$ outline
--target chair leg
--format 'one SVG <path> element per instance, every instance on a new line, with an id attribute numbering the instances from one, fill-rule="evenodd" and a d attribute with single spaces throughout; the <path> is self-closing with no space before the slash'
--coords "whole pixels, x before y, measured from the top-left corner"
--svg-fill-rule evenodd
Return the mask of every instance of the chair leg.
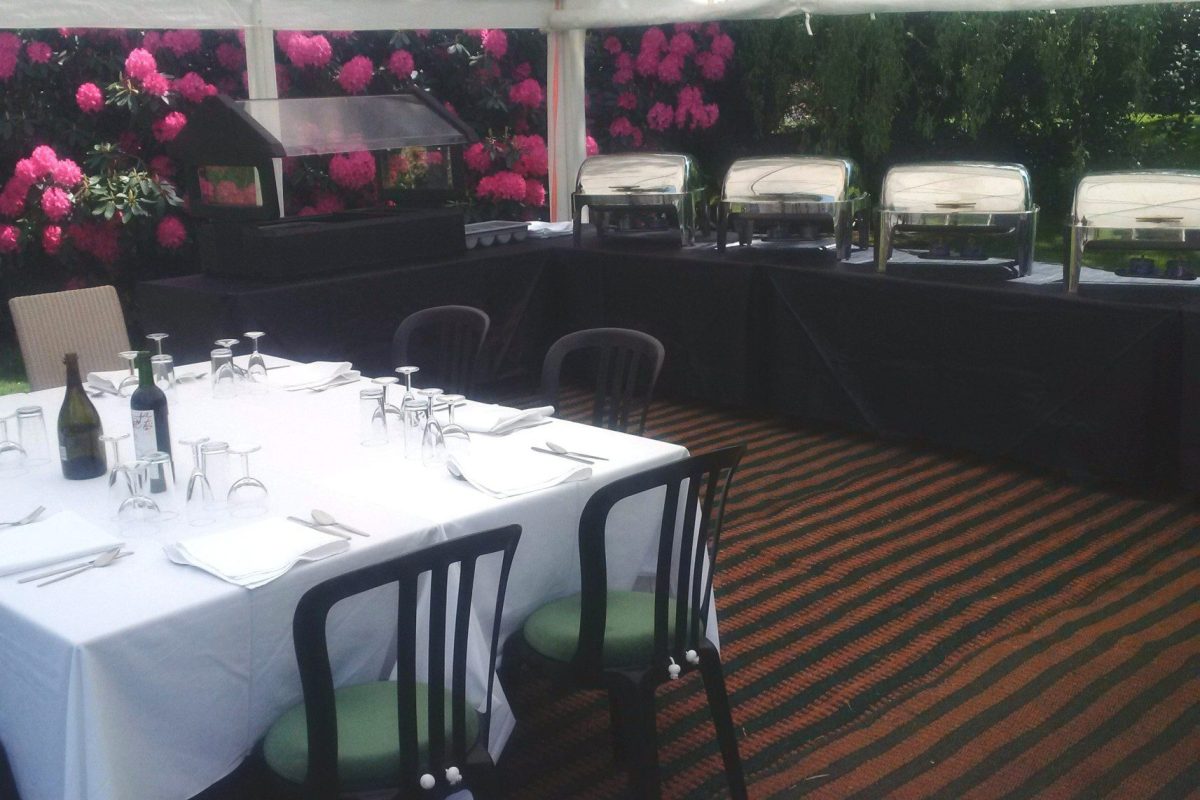
<path id="1" fill-rule="evenodd" d="M 745 800 L 747 796 L 745 780 L 720 659 L 716 650 L 710 647 L 704 647 L 699 650 L 700 662 L 699 666 L 717 734 L 719 744 L 730 787 L 730 794 L 733 800 Z"/>
<path id="2" fill-rule="evenodd" d="M 645 800 L 661 800 L 661 784 L 657 751 L 655 684 L 649 683 L 629 693 L 630 702 L 626 709 L 632 720 L 630 727 L 632 734 L 631 743 L 632 751 L 629 755 L 629 765 L 635 797 Z"/>

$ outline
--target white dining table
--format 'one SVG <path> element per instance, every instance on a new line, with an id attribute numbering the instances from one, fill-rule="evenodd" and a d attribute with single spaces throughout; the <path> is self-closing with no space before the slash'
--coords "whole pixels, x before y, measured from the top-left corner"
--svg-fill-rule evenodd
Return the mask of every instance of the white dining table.
<path id="1" fill-rule="evenodd" d="M 437 467 L 406 458 L 402 443 L 370 448 L 359 445 L 359 391 L 367 381 L 317 392 L 281 390 L 288 367 L 270 371 L 271 388 L 266 394 L 214 399 L 207 379 L 181 384 L 169 394 L 171 434 L 175 441 L 197 436 L 263 446 L 251 459 L 252 473 L 270 489 L 267 516 L 307 515 L 317 507 L 372 535 L 352 538 L 346 553 L 298 565 L 272 583 L 250 590 L 168 560 L 162 545 L 256 521 L 225 517 L 206 527 L 190 526 L 183 514 L 148 533 L 129 537 L 119 527 L 104 479 L 66 481 L 55 457 L 55 424 L 64 389 L 0 397 L 0 416 L 20 405 L 40 405 L 45 416 L 52 460 L 14 477 L 0 478 L 0 519 L 15 519 L 41 504 L 48 514 L 70 509 L 124 541 L 133 555 L 50 586 L 16 582 L 20 575 L 0 577 L 0 733 L 24 800 L 188 799 L 236 769 L 279 714 L 302 699 L 291 634 L 292 614 L 302 593 L 331 576 L 489 527 L 518 522 L 523 529 L 505 601 L 502 635 L 507 636 L 541 603 L 579 590 L 577 528 L 582 507 L 594 490 L 614 479 L 683 458 L 688 452 L 675 445 L 560 420 L 500 437 L 472 436 L 472 451 L 501 457 L 553 441 L 574 450 L 605 455 L 589 477 L 511 498 L 494 499 Z M 394 668 L 394 601 L 375 593 L 338 605 L 328 627 L 337 685 L 385 678 Z M 610 586 L 630 588 L 652 568 L 658 523 L 653 497 L 628 499 L 615 509 L 608 529 Z M 108 434 L 130 432 L 129 399 L 104 395 L 93 400 Z M 498 755 L 516 722 L 497 684 L 489 747 Z M 192 464 L 185 447 L 175 445 L 181 487 Z M 476 697 L 488 676 L 480 656 L 470 678 Z M 24 536 L 32 527 L 0 530 L 0 536 Z M 180 374 L 204 372 L 204 365 L 178 368 Z"/>

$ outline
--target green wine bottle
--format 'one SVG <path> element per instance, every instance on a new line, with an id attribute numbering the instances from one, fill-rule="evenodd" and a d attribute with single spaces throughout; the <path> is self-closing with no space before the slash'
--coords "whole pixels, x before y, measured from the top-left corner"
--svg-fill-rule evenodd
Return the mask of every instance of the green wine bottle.
<path id="1" fill-rule="evenodd" d="M 154 383 L 151 359 L 149 351 L 139 351 L 135 359 L 140 383 L 130 397 L 132 432 L 135 454 L 138 459 L 144 459 L 152 453 L 159 451 L 171 455 L 171 440 L 169 431 L 167 399 L 164 392 Z M 152 493 L 163 492 L 166 487 L 163 477 L 151 475 L 150 486 Z"/>
<path id="2" fill-rule="evenodd" d="M 71 480 L 89 479 L 105 474 L 107 469 L 106 460 L 100 437 L 102 433 L 100 418 L 94 406 L 83 389 L 79 371 L 77 353 L 67 353 L 64 358 L 66 369 L 66 394 L 59 414 L 57 426 L 61 464 L 64 477 Z"/>

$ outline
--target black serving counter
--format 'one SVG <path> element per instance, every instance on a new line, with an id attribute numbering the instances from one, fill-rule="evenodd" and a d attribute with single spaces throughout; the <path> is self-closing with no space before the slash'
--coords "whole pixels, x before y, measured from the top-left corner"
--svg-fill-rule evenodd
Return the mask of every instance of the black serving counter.
<path id="1" fill-rule="evenodd" d="M 879 275 L 868 265 L 837 265 L 830 259 L 756 248 L 717 253 L 711 242 L 683 248 L 588 240 L 577 250 L 566 239 L 489 248 L 433 263 L 272 284 L 199 276 L 143 283 L 136 294 L 145 325 L 173 332 L 172 349 L 181 360 L 202 360 L 216 338 L 255 329 L 267 331 L 264 351 L 299 359 L 351 359 L 368 374 L 390 374 L 389 340 L 400 319 L 419 308 L 448 303 L 478 305 L 493 317 L 493 334 L 486 353 L 492 379 L 536 379 L 545 349 L 559 334 L 600 325 L 638 328 L 657 336 L 668 349 L 659 394 L 679 399 L 757 410 L 892 436 L 911 438 L 1147 491 L 1200 490 L 1200 340 L 1200 293 L 1177 287 L 1083 286 L 1078 296 L 1067 296 L 1061 286 L 934 280 L 915 272 Z"/>

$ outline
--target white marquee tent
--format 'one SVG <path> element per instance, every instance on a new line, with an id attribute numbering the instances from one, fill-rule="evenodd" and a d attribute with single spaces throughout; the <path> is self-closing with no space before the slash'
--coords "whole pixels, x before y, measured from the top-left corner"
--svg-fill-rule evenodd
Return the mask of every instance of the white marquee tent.
<path id="1" fill-rule="evenodd" d="M 1000 11 L 1030 9 L 1056 9 L 1141 3 L 1146 0 L 612 0 L 600 3 L 583 0 L 142 0 L 132 3 L 116 3 L 111 0 L 0 0 L 0 29 L 69 27 L 245 29 L 250 97 L 276 97 L 273 34 L 274 30 L 384 30 L 437 28 L 532 28 L 549 32 L 547 103 L 551 218 L 567 220 L 575 173 L 585 154 L 584 85 L 584 30 L 591 28 L 659 24 L 671 22 L 779 18 L 796 14 L 829 15 L 924 11 Z"/>

